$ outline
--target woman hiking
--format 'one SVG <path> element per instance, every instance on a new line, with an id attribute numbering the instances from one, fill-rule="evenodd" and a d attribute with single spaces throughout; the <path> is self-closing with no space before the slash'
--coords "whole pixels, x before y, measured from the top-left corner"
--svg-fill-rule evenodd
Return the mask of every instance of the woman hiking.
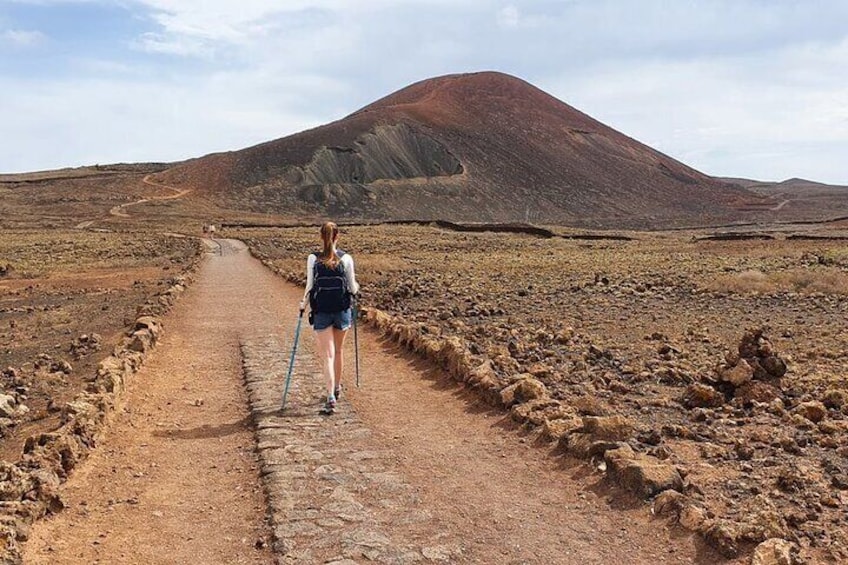
<path id="1" fill-rule="evenodd" d="M 352 311 L 351 307 L 352 295 L 358 294 L 359 286 L 355 278 L 353 257 L 337 249 L 336 245 L 339 237 L 339 229 L 334 222 L 325 222 L 321 227 L 320 232 L 323 248 L 321 252 L 308 255 L 306 271 L 307 279 L 305 293 L 300 305 L 301 313 L 308 302 L 310 306 L 309 320 L 315 332 L 318 355 L 322 361 L 324 374 L 327 385 L 327 399 L 324 411 L 331 414 L 341 393 L 341 379 L 343 367 L 343 347 L 346 334 L 352 324 Z"/>

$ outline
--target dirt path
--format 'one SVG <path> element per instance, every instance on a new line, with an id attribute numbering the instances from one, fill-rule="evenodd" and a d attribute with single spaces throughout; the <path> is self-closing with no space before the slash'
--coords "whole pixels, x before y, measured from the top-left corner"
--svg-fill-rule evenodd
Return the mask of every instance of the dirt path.
<path id="1" fill-rule="evenodd" d="M 646 505 L 615 495 L 594 475 L 526 441 L 500 412 L 490 411 L 433 370 L 391 348 L 369 331 L 360 330 L 363 388 L 346 387 L 338 413 L 330 418 L 319 415 L 322 388 L 311 329 L 304 327 L 286 412 L 278 410 L 301 291 L 274 276 L 251 257 L 240 243 L 221 240 L 221 255 L 212 257 L 169 320 L 165 342 L 136 378 L 128 399 L 129 412 L 121 415 L 103 446 L 65 488 L 70 508 L 52 520 L 34 527 L 28 547 L 27 563 L 217 563 L 266 562 L 270 557 L 252 546 L 264 533 L 259 522 L 262 503 L 250 454 L 236 345 L 239 341 L 261 466 L 276 542 L 276 557 L 283 563 L 510 563 L 515 564 L 652 563 L 714 563 L 722 560 L 691 537 L 667 531 L 662 521 L 652 521 Z M 345 384 L 354 381 L 349 367 Z"/>
<path id="2" fill-rule="evenodd" d="M 142 179 L 142 183 L 159 188 L 165 188 L 174 191 L 174 194 L 163 196 L 145 198 L 136 201 L 115 206 L 110 209 L 109 213 L 113 216 L 124 218 L 130 217 L 126 212 L 127 208 L 137 205 L 153 201 L 171 200 L 181 198 L 190 193 L 193 189 L 180 189 L 163 184 L 157 183 L 151 180 L 149 174 Z"/>
<path id="3" fill-rule="evenodd" d="M 785 199 L 775 206 L 769 209 L 771 211 L 777 211 L 781 210 L 781 209 L 792 201 L 791 199 Z"/>
<path id="4" fill-rule="evenodd" d="M 197 281 L 185 294 L 166 321 L 166 333 L 160 345 L 143 368 L 134 376 L 124 397 L 125 408 L 117 414 L 103 442 L 62 489 L 67 508 L 52 519 L 34 525 L 26 545 L 25 562 L 34 564 L 107 563 L 169 564 L 178 563 L 273 563 L 269 549 L 255 549 L 270 537 L 265 521 L 266 505 L 257 470 L 252 429 L 249 424 L 238 353 L 238 334 L 250 321 L 237 305 L 238 287 L 246 281 L 238 277 L 238 266 L 216 255 L 204 264 Z"/>

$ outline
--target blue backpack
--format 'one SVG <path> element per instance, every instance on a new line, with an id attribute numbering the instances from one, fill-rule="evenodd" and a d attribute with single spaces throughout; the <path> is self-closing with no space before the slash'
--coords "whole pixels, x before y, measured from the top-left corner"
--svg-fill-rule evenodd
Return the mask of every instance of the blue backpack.
<path id="1" fill-rule="evenodd" d="M 310 307 L 312 312 L 334 313 L 348 309 L 351 305 L 351 297 L 348 287 L 344 269 L 341 259 L 345 252 L 336 251 L 339 262 L 335 269 L 329 268 L 320 261 L 321 253 L 313 253 L 316 257 L 313 274 L 313 284 L 310 294 Z"/>

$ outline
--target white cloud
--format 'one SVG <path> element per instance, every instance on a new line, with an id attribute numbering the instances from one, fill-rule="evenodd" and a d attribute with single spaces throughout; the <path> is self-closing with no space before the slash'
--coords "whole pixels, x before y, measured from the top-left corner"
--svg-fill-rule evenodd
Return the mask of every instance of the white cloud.
<path id="1" fill-rule="evenodd" d="M 543 15 L 535 14 L 525 14 L 514 5 L 507 5 L 496 12 L 496 21 L 499 26 L 506 29 L 531 28 L 539 27 L 549 21 L 549 18 Z"/>
<path id="2" fill-rule="evenodd" d="M 802 176 L 837 183 L 848 183 L 848 179 L 841 155 L 848 154 L 848 82 L 832 75 L 847 45 L 844 41 L 833 45 L 802 45 L 773 50 L 766 58 L 755 55 L 683 61 L 650 61 L 602 66 L 567 80 L 554 79 L 547 85 L 552 93 L 600 120 L 708 174 L 775 179 Z"/>
<path id="3" fill-rule="evenodd" d="M 509 5 L 498 11 L 497 16 L 498 24 L 504 27 L 511 28 L 519 27 L 520 21 L 520 14 L 517 8 L 513 5 Z"/>
<path id="4" fill-rule="evenodd" d="M 185 56 L 210 57 L 213 53 L 213 47 L 206 42 L 196 38 L 191 37 L 179 36 L 175 37 L 155 32 L 145 32 L 135 40 L 131 42 L 131 45 L 143 51 L 151 53 Z"/>
<path id="5" fill-rule="evenodd" d="M 7 45 L 16 48 L 29 48 L 41 45 L 47 41 L 47 36 L 41 32 L 36 30 L 23 30 L 10 29 L 0 32 L 0 45 Z"/>
<path id="6" fill-rule="evenodd" d="M 51 168 L 60 166 L 127 161 L 171 161 L 250 145 L 320 125 L 323 117 L 304 112 L 287 110 L 293 100 L 306 99 L 313 88 L 332 89 L 332 85 L 320 83 L 307 77 L 279 78 L 270 85 L 268 78 L 249 73 L 217 73 L 199 81 L 180 83 L 163 80 L 157 82 L 130 80 L 95 79 L 49 82 L 16 82 L 13 90 L 9 81 L 0 78 L 0 103 L 5 131 L 15 131 L 14 143 L 0 142 L 0 171 L 5 172 Z M 16 88 L 26 92 L 26 96 L 17 96 Z"/>

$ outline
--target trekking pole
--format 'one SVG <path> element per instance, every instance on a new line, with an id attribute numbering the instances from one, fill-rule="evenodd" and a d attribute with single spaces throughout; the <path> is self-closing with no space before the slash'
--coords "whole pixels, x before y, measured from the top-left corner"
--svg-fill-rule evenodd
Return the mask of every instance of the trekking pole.
<path id="1" fill-rule="evenodd" d="M 289 364 L 285 387 L 282 399 L 282 405 L 281 410 L 284 410 L 287 396 L 293 371 L 296 350 L 299 338 L 304 310 L 300 309 L 295 332 L 293 346 Z"/>
<path id="2" fill-rule="evenodd" d="M 352 311 L 353 319 L 354 335 L 355 357 L 356 381 L 356 387 L 359 388 L 360 384 L 359 352 L 358 349 L 358 339 L 357 324 L 358 310 L 356 306 L 356 298 L 354 294 L 353 303 L 353 313 Z"/>

